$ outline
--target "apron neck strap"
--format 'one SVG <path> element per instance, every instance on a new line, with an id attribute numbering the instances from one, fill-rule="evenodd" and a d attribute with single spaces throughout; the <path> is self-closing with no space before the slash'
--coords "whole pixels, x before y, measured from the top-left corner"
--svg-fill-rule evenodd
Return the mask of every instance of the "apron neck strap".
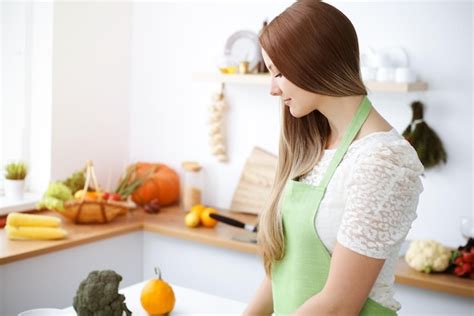
<path id="1" fill-rule="evenodd" d="M 337 149 L 333 158 L 319 186 L 326 188 L 333 175 L 335 171 L 348 149 L 350 145 L 361 128 L 363 124 L 367 118 L 371 110 L 372 104 L 365 95 L 355 115 L 347 129 L 341 142 Z"/>

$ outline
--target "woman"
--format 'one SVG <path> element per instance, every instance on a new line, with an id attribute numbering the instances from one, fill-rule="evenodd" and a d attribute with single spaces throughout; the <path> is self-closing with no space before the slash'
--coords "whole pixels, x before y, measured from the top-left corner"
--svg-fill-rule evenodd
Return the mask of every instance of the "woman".
<path id="1" fill-rule="evenodd" d="M 273 20 L 260 35 L 263 58 L 272 76 L 270 94 L 282 99 L 282 126 L 279 149 L 279 159 L 272 195 L 260 218 L 258 240 L 265 267 L 266 276 L 246 310 L 245 315 L 291 314 L 296 315 L 395 315 L 400 306 L 393 296 L 394 272 L 400 248 L 415 218 L 419 195 L 424 190 L 420 178 L 423 168 L 414 149 L 372 106 L 360 76 L 358 40 L 353 26 L 345 15 L 330 5 L 314 0 L 297 1 Z"/>

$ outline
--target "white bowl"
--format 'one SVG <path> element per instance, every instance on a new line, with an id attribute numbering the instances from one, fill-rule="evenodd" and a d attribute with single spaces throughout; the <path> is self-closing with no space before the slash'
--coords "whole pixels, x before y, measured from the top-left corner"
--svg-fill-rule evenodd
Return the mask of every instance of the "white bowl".
<path id="1" fill-rule="evenodd" d="M 63 316 L 70 315 L 72 314 L 60 309 L 50 308 L 40 308 L 38 309 L 33 309 L 22 312 L 17 315 L 20 316 Z"/>

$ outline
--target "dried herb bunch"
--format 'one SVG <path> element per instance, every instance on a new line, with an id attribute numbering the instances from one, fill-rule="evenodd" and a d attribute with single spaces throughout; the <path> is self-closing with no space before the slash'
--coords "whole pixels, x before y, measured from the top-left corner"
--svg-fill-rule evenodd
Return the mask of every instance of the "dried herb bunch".
<path id="1" fill-rule="evenodd" d="M 412 112 L 412 120 L 410 124 L 403 132 L 402 134 L 410 143 L 415 149 L 421 162 L 426 169 L 434 167 L 442 162 L 447 163 L 447 155 L 441 140 L 435 131 L 431 128 L 428 125 L 423 118 L 423 105 L 420 101 L 416 101 L 411 104 Z"/>

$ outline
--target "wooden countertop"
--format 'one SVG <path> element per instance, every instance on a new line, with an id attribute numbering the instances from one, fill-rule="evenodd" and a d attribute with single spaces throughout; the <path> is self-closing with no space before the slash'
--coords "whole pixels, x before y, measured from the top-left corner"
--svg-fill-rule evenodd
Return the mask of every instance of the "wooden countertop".
<path id="1" fill-rule="evenodd" d="M 140 209 L 134 210 L 125 216 L 119 217 L 105 225 L 76 225 L 64 220 L 63 227 L 70 233 L 66 239 L 54 241 L 12 241 L 7 238 L 5 230 L 0 229 L 0 265 L 76 246 L 119 235 L 141 230 L 159 233 L 167 236 L 179 238 L 253 254 L 257 253 L 257 244 L 238 240 L 249 240 L 255 237 L 255 234 L 224 224 L 220 223 L 214 228 L 190 228 L 184 225 L 184 212 L 176 206 L 162 208 L 159 214 L 148 214 Z M 411 269 L 401 257 L 396 270 L 396 283 L 463 296 L 474 297 L 474 280 L 460 278 L 447 274 L 424 274 Z M 236 213 L 229 213 L 219 210 L 224 214 L 250 224 L 256 224 L 257 220 L 255 215 Z M 39 213 L 61 217 L 58 213 L 44 211 Z"/>
<path id="2" fill-rule="evenodd" d="M 242 229 L 236 228 L 220 223 L 213 228 L 190 228 L 184 225 L 184 212 L 176 206 L 162 208 L 159 214 L 149 214 L 140 209 L 133 210 L 125 216 L 118 217 L 108 224 L 102 225 L 77 225 L 63 219 L 62 227 L 68 231 L 68 235 L 66 239 L 51 241 L 24 241 L 8 240 L 5 229 L 0 229 L 0 265 L 35 256 L 115 236 L 142 230 L 159 233 L 165 235 L 240 251 L 250 253 L 256 253 L 256 245 L 233 240 L 234 237 L 241 238 L 250 238 L 253 234 Z M 256 215 L 233 213 L 230 216 L 248 223 L 257 223 Z M 35 214 L 51 215 L 62 218 L 60 214 L 50 211 L 42 211 Z M 219 210 L 224 214 L 229 213 Z"/>

